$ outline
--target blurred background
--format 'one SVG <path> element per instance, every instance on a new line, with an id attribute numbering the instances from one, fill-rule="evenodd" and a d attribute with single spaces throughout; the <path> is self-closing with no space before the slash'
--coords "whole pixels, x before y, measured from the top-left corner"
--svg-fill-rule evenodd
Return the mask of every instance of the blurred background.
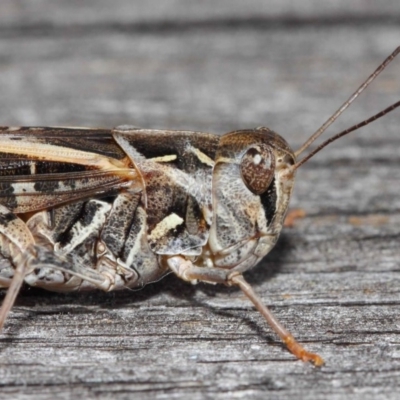
<path id="1" fill-rule="evenodd" d="M 124 1 L 88 0 L 63 1 L 49 0 L 2 0 L 0 6 L 0 121 L 2 125 L 73 125 L 110 127 L 128 123 L 142 127 L 199 130 L 221 133 L 238 128 L 266 125 L 285 135 L 294 135 L 294 145 L 298 144 L 321 124 L 358 85 L 399 43 L 400 4 L 397 0 L 381 2 L 364 0 L 331 2 L 314 0 L 297 1 L 173 0 Z M 357 118 L 351 118 L 361 107 L 366 116 L 394 99 L 398 90 L 398 67 L 391 67 L 380 80 L 346 116 L 344 126 Z"/>

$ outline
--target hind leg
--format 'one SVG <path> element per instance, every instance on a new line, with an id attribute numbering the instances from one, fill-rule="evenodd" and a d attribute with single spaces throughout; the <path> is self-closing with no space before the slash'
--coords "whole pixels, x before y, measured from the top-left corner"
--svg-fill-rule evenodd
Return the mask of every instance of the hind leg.
<path id="1" fill-rule="evenodd" d="M 4 206 L 0 205 L 0 252 L 2 256 L 0 262 L 0 266 L 3 273 L 3 278 L 1 282 L 4 286 L 8 286 L 8 290 L 1 307 L 0 312 L 0 331 L 14 303 L 25 277 L 26 273 L 28 272 L 26 260 L 28 256 L 33 255 L 34 238 L 24 222 Z"/>
<path id="2" fill-rule="evenodd" d="M 136 282 L 138 278 L 137 272 L 118 259 L 125 241 L 119 233 L 125 234 L 125 228 L 120 226 L 125 222 L 125 218 L 116 225 L 113 216 L 114 210 L 121 221 L 120 209 L 112 210 L 109 203 L 99 200 L 90 200 L 83 205 L 79 211 L 81 217 L 77 218 L 76 213 L 65 210 L 65 206 L 51 211 L 67 215 L 71 222 L 59 224 L 50 224 L 48 214 L 44 211 L 36 214 L 27 221 L 27 225 L 36 239 L 35 257 L 28 260 L 30 272 L 25 278 L 25 282 L 32 286 L 41 287 L 48 290 L 65 292 L 69 291 L 93 289 L 97 288 L 106 291 L 124 288 L 127 284 Z M 53 220 L 58 221 L 59 217 L 53 215 Z M 130 219 L 125 223 L 130 225 Z M 59 240 L 64 236 L 64 241 Z"/>
<path id="3" fill-rule="evenodd" d="M 44 247 L 35 245 L 35 240 L 27 226 L 23 220 L 19 218 L 4 206 L 0 205 L 0 287 L 8 287 L 7 293 L 3 301 L 0 311 L 0 330 L 2 329 L 26 276 L 31 274 L 35 269 L 48 268 L 61 271 L 66 272 L 79 277 L 92 283 L 97 287 L 104 290 L 108 290 L 112 284 L 111 280 L 98 272 L 82 266 L 74 262 L 65 257 L 59 257 Z"/>

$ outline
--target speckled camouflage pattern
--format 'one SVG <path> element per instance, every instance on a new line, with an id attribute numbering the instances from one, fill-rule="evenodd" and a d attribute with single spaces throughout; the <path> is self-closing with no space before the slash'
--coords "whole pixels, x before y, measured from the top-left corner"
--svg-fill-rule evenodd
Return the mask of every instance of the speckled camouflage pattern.
<path id="1" fill-rule="evenodd" d="M 185 276 L 179 272 L 180 264 L 189 262 L 194 271 L 215 271 L 223 282 L 229 271 L 243 272 L 256 264 L 276 243 L 288 205 L 294 178 L 281 175 L 295 162 L 293 152 L 283 138 L 267 128 L 232 132 L 221 136 L 198 132 L 149 130 L 122 126 L 111 130 L 75 128 L 0 128 L 0 286 L 8 288 L 18 264 L 24 264 L 26 283 L 56 291 L 68 291 L 98 288 L 110 290 L 141 286 L 160 278 L 171 270 L 183 279 L 194 280 L 191 275 Z M 213 282 L 213 273 L 207 272 L 201 280 Z"/>

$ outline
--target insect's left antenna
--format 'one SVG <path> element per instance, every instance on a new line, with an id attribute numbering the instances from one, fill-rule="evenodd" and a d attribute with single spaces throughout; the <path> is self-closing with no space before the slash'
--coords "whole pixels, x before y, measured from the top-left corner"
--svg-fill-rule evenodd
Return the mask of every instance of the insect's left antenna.
<path id="1" fill-rule="evenodd" d="M 369 118 L 331 137 L 322 143 L 310 153 L 298 162 L 288 168 L 290 173 L 297 169 L 325 147 L 331 143 L 353 131 L 365 126 L 374 121 L 382 117 L 400 106 L 400 100 L 380 112 Z"/>
<path id="2" fill-rule="evenodd" d="M 342 105 L 312 136 L 298 149 L 295 153 L 296 158 L 316 140 L 353 102 L 369 85 L 390 63 L 400 52 L 400 46 L 394 50 L 392 54 L 385 59 L 379 66 L 346 101 Z"/>

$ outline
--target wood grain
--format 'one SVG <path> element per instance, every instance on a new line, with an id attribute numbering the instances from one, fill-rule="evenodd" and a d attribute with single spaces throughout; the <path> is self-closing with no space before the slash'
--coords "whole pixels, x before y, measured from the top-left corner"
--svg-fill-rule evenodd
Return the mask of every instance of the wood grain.
<path id="1" fill-rule="evenodd" d="M 100 398 L 185 399 L 285 398 L 342 399 L 396 399 L 400 394 L 400 277 L 399 273 L 400 201 L 400 155 L 399 111 L 327 148 L 299 171 L 291 207 L 304 209 L 307 216 L 285 230 L 275 250 L 246 277 L 279 318 L 302 343 L 325 358 L 327 365 L 318 370 L 293 359 L 240 292 L 234 289 L 205 285 L 191 286 L 170 276 L 139 291 L 61 295 L 28 288 L 21 294 L 0 340 L 0 399 Z M 151 1 L 136 7 L 126 0 L 113 3 L 102 1 L 67 2 L 42 0 L 36 2 L 3 0 L 0 9 L 0 125 L 64 125 L 109 127 L 126 123 L 148 128 L 187 129 L 221 133 L 236 129 L 265 125 L 282 134 L 297 149 L 400 42 L 400 27 L 394 23 L 400 15 L 400 5 L 394 0 L 377 9 L 366 0 L 353 7 L 350 2 L 339 2 L 337 9 L 326 8 L 319 2 L 305 1 L 303 8 L 292 9 L 289 2 L 273 2 L 270 10 L 260 2 L 221 1 L 214 10 L 209 2 L 168 1 L 162 10 Z M 364 119 L 397 100 L 400 89 L 400 60 L 396 60 L 329 132 L 333 133 Z M 302 24 L 271 24 L 291 14 L 301 20 Z M 145 29 L 143 24 L 168 20 L 168 29 Z M 244 22 L 240 25 L 224 23 L 233 18 Z M 346 15 L 357 17 L 360 24 L 352 24 Z M 196 28 L 186 21 L 203 21 Z M 266 23 L 251 24 L 255 16 Z M 320 23 L 328 16 L 332 23 Z"/>

